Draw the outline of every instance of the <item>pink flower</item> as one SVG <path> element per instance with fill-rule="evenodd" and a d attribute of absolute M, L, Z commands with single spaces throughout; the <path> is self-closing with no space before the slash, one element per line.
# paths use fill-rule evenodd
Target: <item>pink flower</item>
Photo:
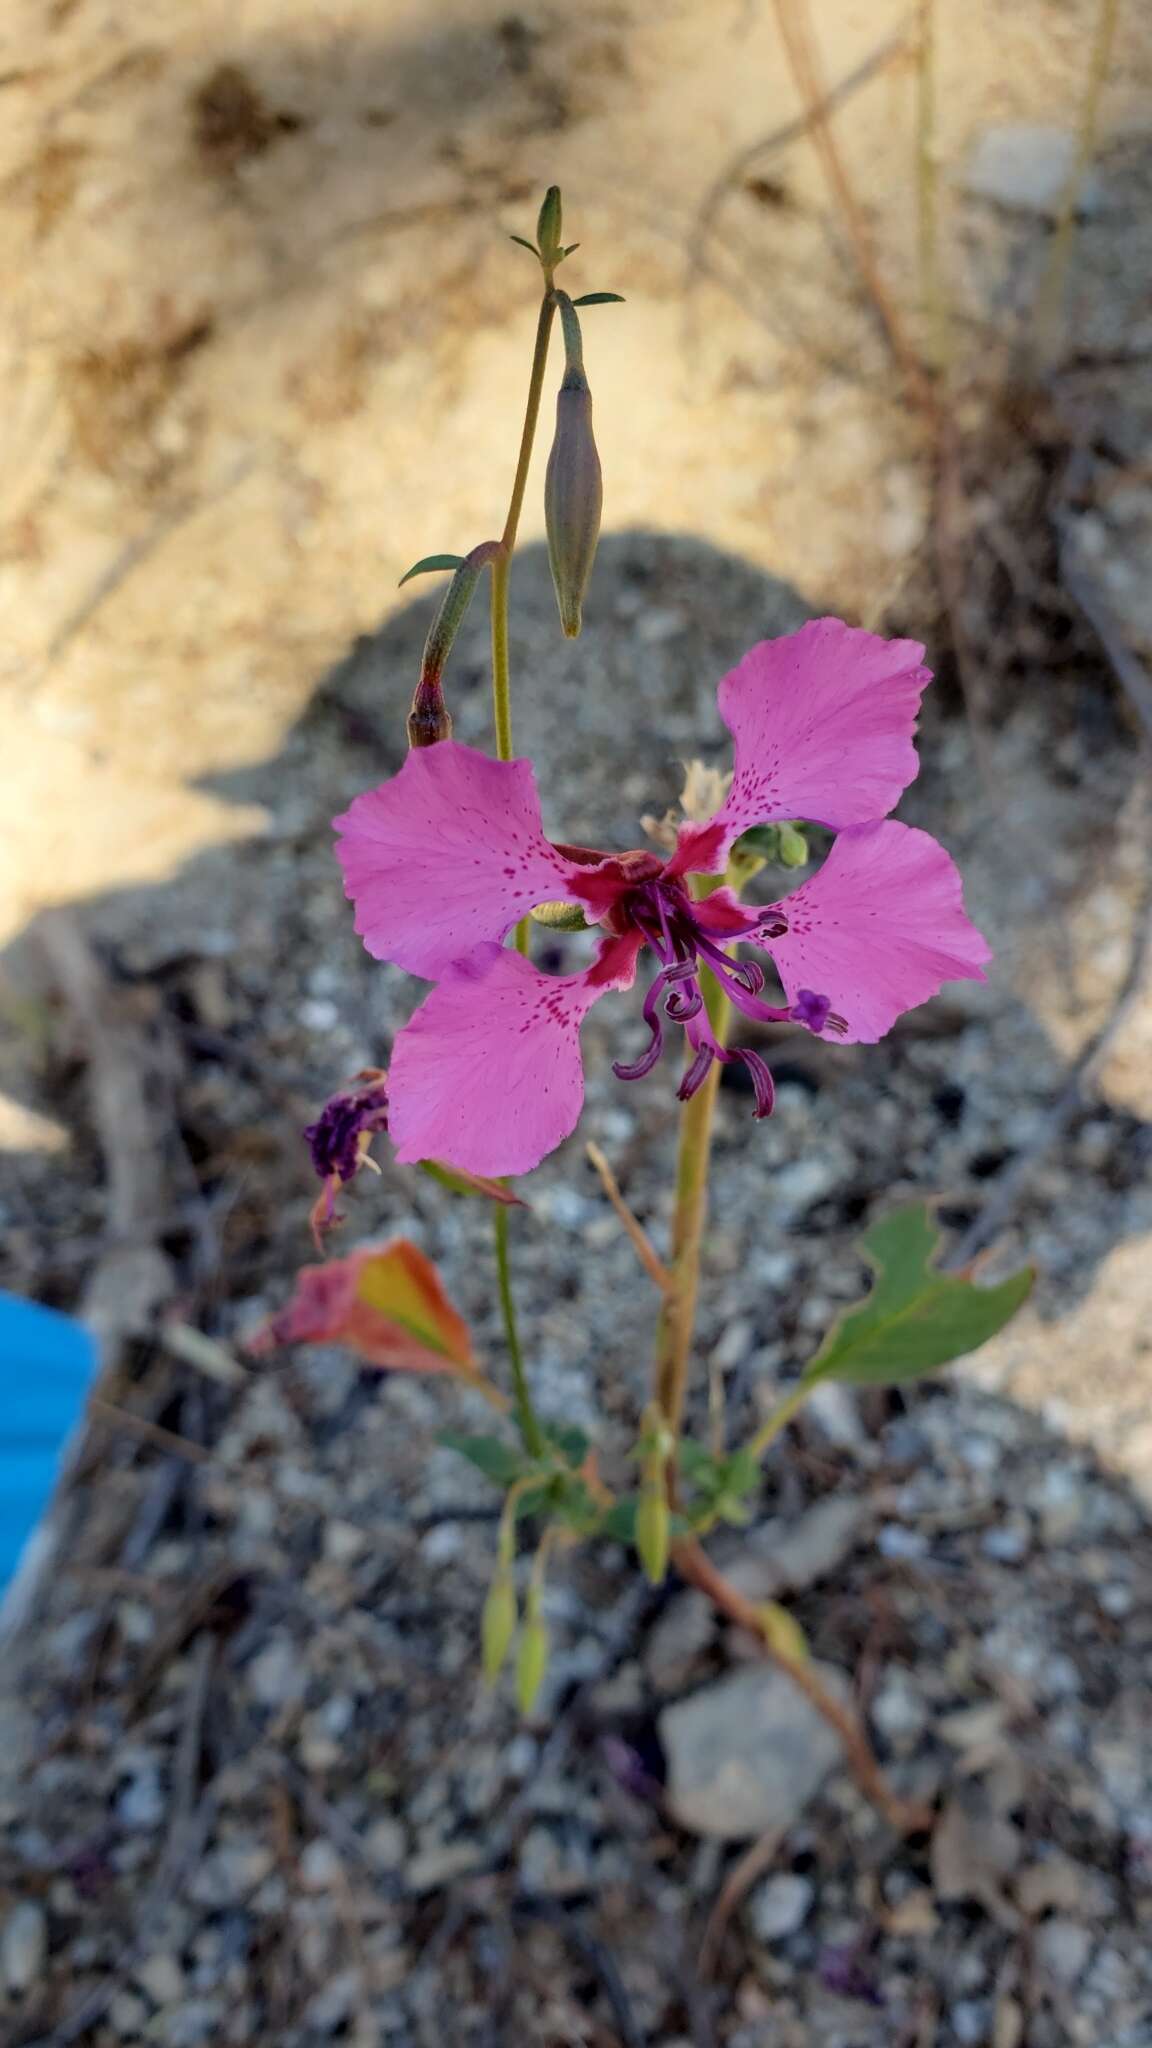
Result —
<path fill-rule="evenodd" d="M 760 1054 L 746 1047 L 720 1048 L 710 1027 L 699 982 L 701 965 L 719 977 L 737 1010 L 757 1021 L 790 1021 L 870 1044 L 950 979 L 981 979 L 991 950 L 964 913 L 960 877 L 948 855 L 929 834 L 886 819 L 919 767 L 913 741 L 921 693 L 930 679 L 918 643 L 884 640 L 829 618 L 753 648 L 719 686 L 719 708 L 736 744 L 730 793 L 711 820 L 682 825 L 671 858 L 640 850 L 615 856 L 553 843 L 545 838 L 532 767 L 526 759 L 503 763 L 451 740 L 411 753 L 393 780 L 359 797 L 336 823 L 347 890 L 368 952 L 437 983 L 395 1042 L 389 1077 L 391 1134 L 401 1163 L 434 1156 L 485 1176 L 527 1172 L 574 1130 L 584 1098 L 579 1026 L 601 995 L 632 984 L 645 947 L 658 965 L 643 1006 L 651 1042 L 638 1062 L 614 1067 L 622 1080 L 648 1072 L 661 1053 L 666 1023 L 683 1026 L 692 1054 L 678 1091 L 684 1100 L 699 1087 L 714 1060 L 743 1060 L 754 1082 L 757 1116 L 772 1108 L 771 1076 Z M 724 886 L 695 899 L 687 875 L 722 873 L 734 841 L 753 824 L 798 818 L 825 825 L 839 834 L 821 869 L 777 905 L 744 905 Z M 579 974 L 548 976 L 501 942 L 531 907 L 559 900 L 578 906 L 603 932 L 593 964 Z M 730 957 L 737 939 L 769 953 L 784 987 L 784 1006 L 763 1001 L 764 969 Z"/>

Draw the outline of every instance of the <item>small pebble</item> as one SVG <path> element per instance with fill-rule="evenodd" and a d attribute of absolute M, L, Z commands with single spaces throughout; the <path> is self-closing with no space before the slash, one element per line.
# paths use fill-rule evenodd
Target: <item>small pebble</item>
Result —
<path fill-rule="evenodd" d="M 1069 1988 L 1079 1979 L 1087 1964 L 1092 1948 L 1092 1937 L 1088 1929 L 1068 1919 L 1058 1917 L 1048 1920 L 1038 1931 L 1036 1947 L 1040 1965 L 1060 1984 Z"/>
<path fill-rule="evenodd" d="M 795 1873 L 783 1873 L 769 1879 L 754 1892 L 749 1903 L 749 1917 L 756 1937 L 766 1943 L 786 1938 L 797 1931 L 808 1916 L 815 1898 L 815 1888 L 807 1878 Z"/>
<path fill-rule="evenodd" d="M 5 1919 L 0 1937 L 0 1976 L 10 1993 L 19 1996 L 27 1992 L 41 1977 L 46 1959 L 48 1932 L 44 1910 L 37 1901 L 25 1900 L 15 1905 Z"/>

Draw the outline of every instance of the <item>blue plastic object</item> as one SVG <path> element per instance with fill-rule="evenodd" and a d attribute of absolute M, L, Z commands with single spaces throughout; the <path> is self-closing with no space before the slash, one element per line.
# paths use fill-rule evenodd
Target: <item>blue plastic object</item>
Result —
<path fill-rule="evenodd" d="M 63 1452 L 81 1417 L 97 1364 L 96 1346 L 87 1331 L 72 1318 L 23 1299 L 0 1293 L 0 1595 L 14 1575 L 27 1543 L 48 1507 L 59 1475 Z"/>

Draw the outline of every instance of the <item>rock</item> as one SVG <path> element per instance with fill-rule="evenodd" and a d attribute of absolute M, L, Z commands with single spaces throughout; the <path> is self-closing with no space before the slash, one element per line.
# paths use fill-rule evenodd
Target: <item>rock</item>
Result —
<path fill-rule="evenodd" d="M 749 1918 L 756 1938 L 767 1943 L 783 1939 L 796 1932 L 808 1916 L 815 1898 L 815 1888 L 807 1878 L 795 1873 L 783 1873 L 769 1879 L 754 1891 L 749 1903 Z"/>
<path fill-rule="evenodd" d="M 282 1633 L 271 1637 L 246 1669 L 247 1688 L 257 1704 L 274 1709 L 297 1703 L 303 1697 L 307 1684 L 307 1669 L 299 1647 L 290 1635 Z"/>
<path fill-rule="evenodd" d="M 407 1883 L 411 1891 L 418 1894 L 432 1891 L 480 1867 L 485 1859 L 482 1843 L 472 1840 L 435 1843 L 419 1851 L 409 1862 L 406 1872 Z"/>
<path fill-rule="evenodd" d="M 892 1748 L 899 1754 L 907 1754 L 915 1748 L 926 1727 L 928 1717 L 926 1705 L 907 1671 L 896 1667 L 887 1674 L 871 1702 L 870 1717 Z"/>
<path fill-rule="evenodd" d="M 44 1910 L 37 1901 L 25 1900 L 16 1904 L 5 1919 L 0 1937 L 0 1978 L 10 1993 L 18 1997 L 26 1992 L 41 1978 L 47 1954 L 48 1929 Z"/>
<path fill-rule="evenodd" d="M 167 1952 L 158 1952 L 143 1959 L 134 1969 L 132 1974 L 135 1982 L 157 2008 L 164 2008 L 179 2003 L 185 1995 L 185 1975 L 176 1956 Z"/>
<path fill-rule="evenodd" d="M 374 1868 L 381 1874 L 401 1869 L 407 1856 L 407 1841 L 405 1829 L 399 1821 L 385 1816 L 371 1825 L 364 1838 L 364 1849 Z"/>
<path fill-rule="evenodd" d="M 1054 1848 L 1040 1861 L 1031 1863 L 1021 1870 L 1016 1881 L 1016 1896 L 1025 1914 L 1031 1919 L 1039 1919 L 1048 1912 L 1066 1915 L 1079 1911 L 1103 1915 L 1115 1910 L 1109 1887 L 1099 1872 L 1084 1868 L 1060 1850 Z"/>
<path fill-rule="evenodd" d="M 365 1532 L 353 1524 L 339 1518 L 333 1518 L 326 1523 L 324 1531 L 324 1553 L 327 1559 L 336 1564 L 349 1564 L 362 1555 L 369 1545 L 369 1538 Z"/>
<path fill-rule="evenodd" d="M 783 1673 L 759 1666 L 730 1676 L 664 1709 L 657 1723 L 668 1766 L 667 1795 L 669 1809 L 679 1824 L 694 1833 L 738 1841 L 792 1824 L 841 1756 L 837 1737 Z M 851 1691 L 843 1672 L 819 1663 L 812 1668 L 830 1692 L 847 1705 Z"/>
<path fill-rule="evenodd" d="M 727 1577 L 749 1598 L 765 1601 L 801 1591 L 836 1572 L 853 1548 L 865 1520 L 865 1504 L 856 1498 L 831 1496 L 816 1504 L 793 1523 L 772 1522 L 756 1532 L 745 1550 L 725 1568 Z"/>
<path fill-rule="evenodd" d="M 771 1188 L 773 1201 L 784 1214 L 796 1215 L 823 1199 L 835 1189 L 841 1177 L 841 1163 L 829 1154 L 813 1152 L 778 1169 L 772 1179 Z"/>
<path fill-rule="evenodd" d="M 1021 1832 L 998 1812 L 984 1788 L 977 1784 L 966 1784 L 948 1802 L 931 1840 L 930 1865 L 936 1899 L 943 1904 L 977 1900 L 1004 1926 L 1015 1928 L 1019 1917 L 1004 1895 L 1003 1883 L 1020 1862 Z"/>
<path fill-rule="evenodd" d="M 676 1692 L 686 1682 L 697 1658 L 712 1640 L 717 1618 L 716 1610 L 705 1594 L 689 1589 L 671 1598 L 652 1627 L 643 1654 L 644 1669 L 653 1687 L 661 1693 Z"/>
<path fill-rule="evenodd" d="M 303 1889 L 326 1893 L 339 1884 L 343 1876 L 343 1867 L 340 1857 L 327 1840 L 317 1837 L 306 1844 L 299 1857 L 299 1876 Z"/>
<path fill-rule="evenodd" d="M 155 2038 L 162 2042 L 165 2048 L 200 2048 L 200 2044 L 219 2038 L 219 2033 L 224 2017 L 224 2008 L 220 2000 L 206 1997 L 193 1999 L 159 2015 L 155 2028 Z"/>
<path fill-rule="evenodd" d="M 860 1452 L 867 1446 L 868 1439 L 861 1420 L 858 1394 L 854 1389 L 842 1383 L 829 1380 L 816 1383 L 804 1404 L 806 1415 L 836 1448 Z"/>
<path fill-rule="evenodd" d="M 982 1999 L 966 1999 L 957 2002 L 951 2009 L 951 2023 L 957 2042 L 968 2048 L 976 2048 L 987 2042 L 992 2013 L 989 2001 Z"/>
<path fill-rule="evenodd" d="M 1070 1987 L 1081 1977 L 1087 1965 L 1092 1947 L 1092 1937 L 1088 1929 L 1069 1919 L 1058 1917 L 1048 1921 L 1038 1930 L 1036 1948 L 1039 1965 L 1060 1985 Z"/>
<path fill-rule="evenodd" d="M 981 1548 L 985 1555 L 997 1562 L 1012 1564 L 1023 1561 L 1031 1546 L 1031 1528 L 1025 1521 L 1009 1520 L 985 1530 L 981 1540 Z"/>
<path fill-rule="evenodd" d="M 145 2001 L 129 1990 L 121 1990 L 113 1995 L 108 2006 L 108 2020 L 118 2038 L 125 2040 L 138 2039 L 145 2033 L 149 2018 L 148 2008 Z"/>
<path fill-rule="evenodd" d="M 570 1830 L 558 1833 L 543 1823 L 537 1823 L 528 1830 L 521 1848 L 519 1859 L 520 1882 L 524 1891 L 558 1897 L 573 1896 L 591 1889 L 593 1874 L 587 1844 Z"/>
<path fill-rule="evenodd" d="M 977 139 L 962 177 L 963 189 L 971 196 L 984 199 L 1007 209 L 1053 218 L 1058 214 L 1069 175 L 1074 167 L 1077 143 L 1072 131 L 1047 124 L 1013 123 L 987 127 Z M 1098 199 L 1098 184 L 1087 176 L 1079 189 L 1079 211 L 1090 211 Z"/>

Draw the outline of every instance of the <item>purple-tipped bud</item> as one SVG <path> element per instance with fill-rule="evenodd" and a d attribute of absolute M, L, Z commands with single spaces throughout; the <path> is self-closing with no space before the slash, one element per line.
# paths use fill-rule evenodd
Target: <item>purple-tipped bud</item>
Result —
<path fill-rule="evenodd" d="M 451 737 L 453 728 L 441 685 L 443 669 L 482 572 L 500 554 L 501 542 L 492 541 L 479 544 L 459 561 L 428 634 L 422 660 L 421 673 L 407 721 L 407 733 L 410 747 L 428 747 Z"/>
<path fill-rule="evenodd" d="M 453 722 L 447 708 L 439 674 L 422 675 L 415 692 L 407 721 L 407 736 L 410 748 L 428 747 L 452 736 Z"/>
<path fill-rule="evenodd" d="M 591 394 L 582 369 L 568 368 L 558 396 L 555 435 L 547 467 L 545 490 L 546 527 L 550 562 L 563 631 L 568 638 L 580 633 L 582 605 L 592 570 L 600 529 L 603 498 L 601 466 L 593 435 Z"/>

